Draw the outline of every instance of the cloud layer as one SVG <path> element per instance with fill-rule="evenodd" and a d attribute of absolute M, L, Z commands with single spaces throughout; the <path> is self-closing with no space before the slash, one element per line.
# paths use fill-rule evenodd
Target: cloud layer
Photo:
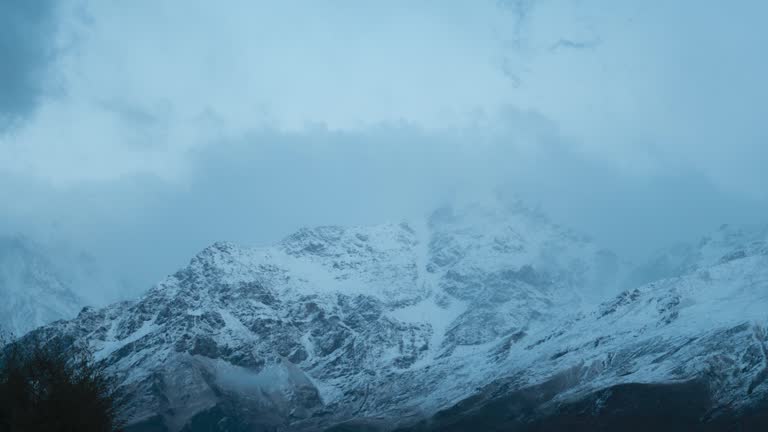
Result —
<path fill-rule="evenodd" d="M 54 37 L 56 32 L 55 11 L 55 2 L 51 0 L 28 1 L 20 0 L 11 0 L 0 3 L 0 58 L 2 62 L 0 69 L 0 132 L 20 122 L 33 111 L 39 102 L 46 88 L 47 70 L 55 54 Z"/>
<path fill-rule="evenodd" d="M 361 3 L 345 0 L 325 2 L 227 2 L 227 8 L 207 2 L 155 1 L 113 2 L 72 0 L 53 2 L 3 2 L 0 54 L 16 60 L 0 70 L 0 116 L 16 125 L 0 135 L 0 200 L 0 230 L 20 232 L 49 241 L 66 241 L 91 251 L 141 290 L 213 240 L 227 239 L 253 244 L 270 243 L 302 225 L 373 223 L 410 217 L 456 195 L 499 189 L 519 194 L 563 223 L 593 234 L 597 240 L 634 259 L 665 244 L 693 237 L 723 222 L 756 223 L 765 215 L 768 153 L 762 115 L 768 95 L 768 61 L 760 55 L 768 39 L 760 19 L 768 9 L 764 2 L 748 1 L 729 6 L 716 2 L 602 2 L 597 0 Z"/>

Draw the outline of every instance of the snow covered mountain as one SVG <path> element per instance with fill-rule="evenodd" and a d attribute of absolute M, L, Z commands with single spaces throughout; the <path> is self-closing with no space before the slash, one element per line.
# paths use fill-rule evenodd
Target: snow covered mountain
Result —
<path fill-rule="evenodd" d="M 30 330 L 57 320 L 73 318 L 84 304 L 83 300 L 73 292 L 69 280 L 50 261 L 43 250 L 32 242 L 20 236 L 0 236 L 0 310 L 0 332 L 20 336 Z"/>
<path fill-rule="evenodd" d="M 631 285 L 640 285 L 662 279 L 680 276 L 721 263 L 754 255 L 763 255 L 768 254 L 768 225 L 764 226 L 741 227 L 724 224 L 714 231 L 703 237 L 695 244 L 680 244 L 662 250 L 646 262 L 635 269 L 630 275 Z"/>
<path fill-rule="evenodd" d="M 252 249 L 221 242 L 211 245 L 137 301 L 118 303 L 102 309 L 85 308 L 74 320 L 48 325 L 29 336 L 89 346 L 116 376 L 129 398 L 126 413 L 130 431 L 259 430 L 462 430 L 491 418 L 485 429 L 535 425 L 568 408 L 597 413 L 611 409 L 621 386 L 638 384 L 705 383 L 707 399 L 701 403 L 707 413 L 746 411 L 766 398 L 767 258 L 760 247 L 744 248 L 744 254 L 702 261 L 688 273 L 620 293 L 618 281 L 625 280 L 625 269 L 616 256 L 518 204 L 440 209 L 423 221 L 367 227 L 302 229 L 273 247 Z M 612 299 L 592 309 L 598 298 Z"/>
<path fill-rule="evenodd" d="M 248 249 L 224 242 L 212 245 L 193 258 L 189 265 L 156 286 L 138 301 L 119 303 L 103 309 L 84 309 L 73 321 L 56 323 L 33 334 L 46 338 L 57 337 L 88 345 L 109 365 L 132 398 L 127 415 L 136 430 L 192 430 L 216 423 L 221 428 L 287 426 L 297 430 L 315 430 L 357 418 L 418 418 L 465 397 L 469 389 L 487 383 L 487 377 L 472 372 L 478 355 L 494 346 L 540 328 L 612 286 L 619 270 L 615 256 L 519 205 L 441 209 L 424 221 L 362 228 L 323 227 L 300 230 L 272 248 Z"/>
<path fill-rule="evenodd" d="M 417 430 L 461 431 L 470 425 L 488 430 L 622 430 L 762 430 L 768 425 L 768 265 L 767 230 L 723 226 L 696 246 L 676 249 L 674 265 L 669 267 L 675 276 L 625 291 L 586 314 L 571 318 L 555 328 L 488 352 L 507 358 L 496 366 L 513 373 L 495 380 L 468 398 L 420 425 Z M 625 420 L 633 416 L 646 419 L 638 425 Z"/>

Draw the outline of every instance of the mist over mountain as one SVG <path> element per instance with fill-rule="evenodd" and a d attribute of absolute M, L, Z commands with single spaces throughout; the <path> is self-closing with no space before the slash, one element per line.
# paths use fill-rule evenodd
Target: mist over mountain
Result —
<path fill-rule="evenodd" d="M 71 285 L 74 281 L 60 273 L 36 245 L 21 237 L 1 237 L 0 242 L 0 295 L 3 299 L 0 315 L 0 332 L 19 336 L 33 329 L 56 320 L 73 318 L 85 301 L 75 293 Z"/>
<path fill-rule="evenodd" d="M 116 281 L 106 274 L 92 258 L 82 253 L 76 253 L 65 248 L 47 246 L 20 235 L 0 236 L 0 295 L 3 299 L 0 316 L 0 331 L 18 337 L 33 329 L 57 320 L 73 318 L 81 308 L 87 305 L 102 305 L 115 300 L 115 292 L 118 286 Z"/>
<path fill-rule="evenodd" d="M 596 0 L 358 1 L 190 1 L 0 1 L 0 338 L 4 352 L 26 344 L 94 355 L 94 367 L 115 377 L 128 431 L 175 431 L 686 430 L 765 430 L 768 353 L 766 337 L 768 229 L 768 138 L 764 117 L 768 75 L 766 1 L 610 2 Z"/>

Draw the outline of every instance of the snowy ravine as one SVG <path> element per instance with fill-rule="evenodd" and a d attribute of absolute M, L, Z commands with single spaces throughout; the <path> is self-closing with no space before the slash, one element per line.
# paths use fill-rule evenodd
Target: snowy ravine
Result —
<path fill-rule="evenodd" d="M 49 259 L 41 247 L 21 236 L 0 236 L 0 340 L 20 336 L 33 329 L 60 319 L 73 319 L 85 303 L 71 288 L 71 282 Z"/>
<path fill-rule="evenodd" d="M 593 410 L 606 401 L 593 396 L 621 384 L 687 382 L 705 377 L 712 392 L 711 408 L 744 409 L 766 398 L 766 327 L 768 316 L 768 256 L 751 238 L 749 247 L 735 241 L 719 260 L 701 262 L 680 275 L 619 293 L 619 281 L 625 280 L 625 266 L 611 253 L 518 204 L 440 209 L 425 220 L 363 228 L 322 227 L 301 230 L 271 248 L 250 249 L 219 242 L 197 254 L 187 266 L 152 288 L 143 298 L 98 309 L 85 309 L 73 320 L 53 323 L 28 336 L 87 346 L 113 371 L 129 401 L 125 413 L 129 431 L 255 430 L 297 431 L 417 428 L 441 430 L 455 426 L 487 407 L 526 391 L 535 392 L 535 410 L 521 410 L 517 418 L 535 421 L 535 413 L 553 411 L 564 402 L 595 399 Z"/>

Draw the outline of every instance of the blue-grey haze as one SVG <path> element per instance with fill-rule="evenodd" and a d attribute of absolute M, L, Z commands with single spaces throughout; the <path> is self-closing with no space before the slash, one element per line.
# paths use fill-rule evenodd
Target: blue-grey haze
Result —
<path fill-rule="evenodd" d="M 766 2 L 554 0 L 494 1 L 236 1 L 221 3 L 182 0 L 114 2 L 91 0 L 35 1 L 3 0 L 0 11 L 0 232 L 25 234 L 42 242 L 87 250 L 130 287 L 114 296 L 133 295 L 176 268 L 207 243 L 224 239 L 249 244 L 269 244 L 303 225 L 376 223 L 412 217 L 456 196 L 497 190 L 517 194 L 561 223 L 579 229 L 631 260 L 639 260 L 659 247 L 694 238 L 723 223 L 763 224 L 768 208 L 768 134 L 765 124 L 768 72 Z"/>

